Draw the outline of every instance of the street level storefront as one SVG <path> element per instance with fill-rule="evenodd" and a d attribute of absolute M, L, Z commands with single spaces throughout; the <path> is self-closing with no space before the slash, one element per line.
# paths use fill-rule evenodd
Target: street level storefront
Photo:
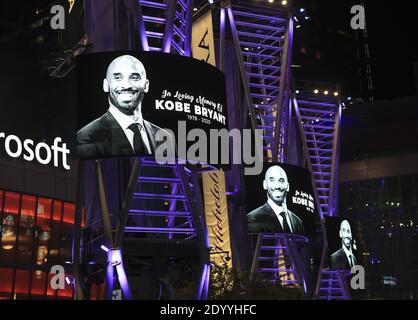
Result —
<path fill-rule="evenodd" d="M 76 178 L 75 171 L 34 162 L 28 162 L 21 159 L 13 159 L 1 153 L 0 161 L 0 299 L 73 299 L 73 286 L 69 272 L 71 271 L 72 242 L 74 226 Z M 54 275 L 51 271 L 52 266 L 64 266 L 68 276 L 64 289 L 54 290 L 51 284 L 51 280 Z M 72 168 L 76 169 L 76 163 L 72 162 Z"/>

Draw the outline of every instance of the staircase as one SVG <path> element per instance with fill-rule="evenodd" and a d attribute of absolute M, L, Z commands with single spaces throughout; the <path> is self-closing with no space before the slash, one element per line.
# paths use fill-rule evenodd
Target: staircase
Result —
<path fill-rule="evenodd" d="M 319 294 L 319 298 L 325 300 L 349 300 L 350 297 L 346 282 L 346 276 L 345 272 L 341 271 L 333 270 L 322 270 L 321 275 L 321 282 Z"/>
<path fill-rule="evenodd" d="M 341 108 L 339 98 L 339 90 L 335 85 L 305 82 L 297 84 L 297 90 L 292 101 L 303 143 L 305 158 L 312 176 L 316 201 L 319 206 L 321 219 L 327 216 L 336 216 L 338 193 L 338 173 Z M 340 271 L 325 269 L 324 266 L 327 249 L 324 245 L 318 286 L 316 294 L 320 299 L 350 299 L 349 293 L 344 274 Z M 323 232 L 323 237 L 327 236 Z"/>
<path fill-rule="evenodd" d="M 282 126 L 280 116 L 286 115 L 286 101 L 284 88 L 286 81 L 285 49 L 289 23 L 286 11 L 279 7 L 271 8 L 249 3 L 243 4 L 242 0 L 239 5 L 232 5 L 230 18 L 233 30 L 239 43 L 239 50 L 245 72 L 246 82 L 250 103 L 249 108 L 257 129 L 263 130 L 263 147 L 268 161 L 273 161 L 274 148 L 281 149 L 283 148 L 275 142 L 276 135 L 283 134 L 284 130 L 279 130 Z M 282 106 L 278 106 L 281 100 Z"/>
<path fill-rule="evenodd" d="M 259 236 L 256 251 L 254 257 L 252 270 L 258 274 L 261 275 L 263 280 L 271 283 L 294 288 L 301 288 L 306 291 L 306 287 L 304 279 L 306 273 L 303 266 L 303 262 L 299 253 L 298 245 L 301 243 L 307 243 L 307 238 L 292 235 L 282 234 L 263 234 Z"/>
<path fill-rule="evenodd" d="M 139 26 L 141 40 L 144 51 L 157 51 L 169 53 L 173 53 L 181 55 L 190 56 L 191 18 L 192 18 L 193 0 L 172 0 L 168 1 L 162 0 L 155 0 L 151 1 L 145 0 L 139 0 L 140 17 Z"/>
<path fill-rule="evenodd" d="M 337 188 L 338 184 L 336 179 L 338 167 L 339 141 L 340 135 L 339 135 L 341 116 L 341 108 L 338 96 L 334 96 L 334 91 L 329 90 L 327 96 L 322 92 L 315 93 L 315 85 L 310 88 L 306 88 L 300 89 L 293 100 L 293 103 L 303 141 L 305 157 L 311 172 L 317 198 L 320 208 L 321 217 L 335 215 L 337 203 Z"/>
<path fill-rule="evenodd" d="M 187 181 L 182 181 L 181 176 L 179 172 L 180 168 L 176 165 L 160 165 L 152 158 L 141 159 L 140 172 L 129 212 L 128 224 L 125 228 L 125 236 L 128 237 L 136 234 L 147 233 L 157 238 L 189 240 L 196 237 L 196 229 L 194 225 L 191 211 L 191 207 L 187 200 L 187 194 L 185 189 L 189 188 L 192 193 L 195 191 L 192 183 Z M 190 171 L 186 171 L 186 176 Z"/>

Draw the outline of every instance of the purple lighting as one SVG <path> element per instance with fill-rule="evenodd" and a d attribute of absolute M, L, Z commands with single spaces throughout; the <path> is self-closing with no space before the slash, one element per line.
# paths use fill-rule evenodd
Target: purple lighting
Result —
<path fill-rule="evenodd" d="M 119 281 L 124 297 L 124 299 L 128 300 L 132 300 L 132 295 L 124 268 L 122 258 L 121 249 L 112 249 L 108 251 L 108 258 L 107 277 L 111 282 L 114 278 L 114 268 L 116 268 L 117 277 Z M 113 289 L 114 280 L 111 285 Z"/>

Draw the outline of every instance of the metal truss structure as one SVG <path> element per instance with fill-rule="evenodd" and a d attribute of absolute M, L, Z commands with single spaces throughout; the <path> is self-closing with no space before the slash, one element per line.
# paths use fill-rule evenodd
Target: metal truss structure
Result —
<path fill-rule="evenodd" d="M 350 295 L 343 275 L 341 271 L 325 269 L 325 263 L 327 252 L 327 245 L 324 222 L 324 217 L 337 215 L 338 204 L 338 172 L 340 133 L 342 109 L 339 97 L 340 91 L 336 85 L 318 83 L 298 82 L 296 86 L 296 91 L 292 103 L 296 116 L 303 144 L 304 157 L 311 172 L 316 201 L 319 205 L 324 243 L 318 280 L 315 294 L 317 298 L 334 299 L 349 299 Z"/>
<path fill-rule="evenodd" d="M 132 299 L 133 297 L 123 261 L 126 242 L 133 241 L 136 245 L 147 236 L 153 241 L 162 242 L 169 246 L 180 246 L 187 243 L 191 243 L 198 248 L 200 276 L 196 286 L 194 299 L 207 299 L 210 272 L 209 243 L 198 175 L 203 171 L 180 164 L 159 165 L 153 158 L 141 157 L 129 162 L 130 176 L 122 206 L 116 218 L 109 212 L 103 175 L 100 161 L 96 161 L 95 175 L 101 214 L 101 218 L 99 230 L 103 230 L 103 234 L 80 246 L 76 241 L 81 237 L 78 233 L 75 237 L 73 264 L 78 298 L 83 298 L 83 293 L 81 288 L 80 251 L 86 250 L 90 247 L 100 248 L 107 252 L 105 291 L 105 299 L 111 299 L 116 286 L 120 287 L 124 299 Z M 191 56 L 191 33 L 193 0 L 140 0 L 132 9 L 138 10 L 133 15 L 137 20 L 141 49 L 145 51 L 156 51 Z M 83 164 L 79 173 L 82 177 Z"/>
<path fill-rule="evenodd" d="M 302 246 L 308 242 L 308 239 L 302 236 L 283 234 L 259 234 L 252 265 L 252 276 L 257 273 L 263 275 L 262 278 L 270 283 L 275 284 L 302 289 L 306 294 L 308 290 L 306 279 L 307 279 L 307 271 L 299 253 L 299 246 Z"/>
<path fill-rule="evenodd" d="M 337 177 L 338 173 L 341 112 L 342 112 L 339 97 L 335 95 L 339 90 L 334 86 L 323 84 L 303 84 L 297 87 L 297 93 L 292 102 L 297 119 L 302 139 L 305 159 L 312 174 L 317 200 L 319 204 L 321 217 L 332 216 L 336 214 L 338 190 L 338 181 Z"/>
<path fill-rule="evenodd" d="M 271 6 L 267 6 L 247 1 L 234 1 L 224 3 L 221 9 L 221 26 L 220 30 L 221 44 L 225 39 L 226 17 L 229 19 L 232 38 L 234 45 L 242 79 L 242 86 L 244 90 L 245 101 L 250 113 L 252 128 L 263 130 L 263 143 L 267 161 L 284 161 L 290 97 L 290 83 L 291 57 L 293 37 L 293 21 L 290 6 L 286 7 L 276 4 Z"/>
<path fill-rule="evenodd" d="M 291 60 L 293 37 L 293 21 L 291 3 L 284 7 L 280 4 L 264 5 L 246 1 L 226 1 L 221 4 L 220 20 L 221 66 L 224 59 L 223 54 L 226 38 L 227 21 L 228 19 L 239 68 L 245 103 L 248 108 L 253 129 L 263 130 L 263 138 L 264 160 L 268 162 L 285 162 L 288 125 L 290 120 L 291 80 Z M 298 246 L 301 242 L 299 238 L 295 236 L 282 234 L 259 234 L 252 264 L 252 275 L 261 274 L 263 279 L 273 283 L 293 287 L 299 287 L 306 293 L 306 274 Z"/>
<path fill-rule="evenodd" d="M 192 22 L 193 0 L 175 0 L 171 1 L 161 0 L 139 0 L 139 34 L 143 51 L 159 51 L 187 56 L 191 56 L 191 34 Z"/>
<path fill-rule="evenodd" d="M 318 84 L 318 92 L 314 92 L 316 84 L 297 86 L 296 94 L 291 93 L 291 61 L 293 37 L 293 21 L 291 0 L 285 8 L 277 3 L 271 6 L 263 5 L 245 0 L 221 1 L 220 18 L 220 65 L 223 70 L 227 20 L 230 28 L 241 77 L 241 86 L 253 129 L 263 130 L 265 161 L 286 163 L 287 135 L 291 113 L 295 112 L 301 135 L 305 159 L 312 176 L 316 200 L 319 206 L 322 224 L 324 216 L 335 216 L 337 205 L 337 181 L 341 112 L 339 97 L 333 95 L 339 89 L 327 87 L 328 94 L 319 91 L 325 87 Z M 210 265 L 209 254 L 210 250 L 198 177 L 199 170 L 181 165 L 159 165 L 149 158 L 137 158 L 132 165 L 132 171 L 117 225 L 114 229 L 109 221 L 103 180 L 101 176 L 100 162 L 97 162 L 96 173 L 104 234 L 103 245 L 108 251 L 106 289 L 106 298 L 110 300 L 115 283 L 118 281 L 127 300 L 132 297 L 123 265 L 122 247 L 124 238 L 133 238 L 145 234 L 168 241 L 196 242 L 199 248 L 200 260 L 200 277 L 195 295 L 195 299 L 206 299 L 208 292 Z M 191 35 L 193 0 L 138 0 L 136 16 L 141 49 L 145 51 L 156 51 L 191 56 Z M 301 288 L 304 292 L 308 292 L 305 267 L 298 248 L 306 239 L 284 234 L 265 234 L 258 237 L 252 268 L 252 272 L 266 275 L 265 279 L 274 283 Z M 349 295 L 340 272 L 324 268 L 326 246 L 325 242 L 319 278 L 315 294 L 318 298 L 333 299 L 348 299 Z M 82 272 L 78 263 L 80 250 L 76 234 L 73 259 L 76 284 L 80 282 Z M 76 286 L 79 297 L 82 289 Z"/>
<path fill-rule="evenodd" d="M 349 290 L 347 284 L 347 272 L 343 271 L 331 270 L 322 270 L 321 274 L 318 298 L 325 300 L 350 300 L 350 295 Z"/>
<path fill-rule="evenodd" d="M 137 246 L 141 244 L 145 234 L 150 234 L 153 241 L 164 242 L 167 246 L 175 244 L 177 246 L 191 241 L 199 249 L 200 255 L 201 276 L 196 287 L 195 299 L 201 299 L 207 297 L 207 292 L 209 273 L 209 245 L 203 208 L 201 201 L 201 193 L 197 177 L 198 173 L 196 169 L 177 164 L 160 165 L 152 158 L 135 158 L 130 166 L 132 169 L 129 181 L 124 197 L 123 204 L 118 216 L 116 227 L 112 227 L 111 216 L 108 207 L 100 162 L 96 160 L 96 173 L 102 225 L 104 231 L 102 236 L 93 240 L 96 248 L 99 247 L 107 252 L 107 260 L 105 290 L 105 299 L 111 299 L 113 290 L 118 282 L 125 299 L 133 299 L 123 262 L 123 252 L 127 243 L 132 243 Z M 91 242 L 88 246 L 94 246 Z"/>

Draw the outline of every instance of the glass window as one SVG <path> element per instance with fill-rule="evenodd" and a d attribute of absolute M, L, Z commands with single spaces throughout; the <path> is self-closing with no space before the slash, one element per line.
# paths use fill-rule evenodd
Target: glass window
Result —
<path fill-rule="evenodd" d="M 365 265 L 370 285 L 369 297 L 378 298 L 398 298 L 404 295 L 408 299 L 411 293 L 418 291 L 418 280 L 416 276 L 418 272 L 418 210 L 416 204 L 418 175 L 375 179 L 364 181 L 348 182 L 340 185 L 340 213 L 357 220 L 359 224 L 359 230 L 364 247 L 368 254 Z M 386 276 L 397 278 L 397 286 L 389 289 L 382 285 L 382 279 Z"/>
<path fill-rule="evenodd" d="M 5 199 L 4 212 L 17 215 L 19 213 L 20 195 L 20 194 L 12 192 L 6 192 L 5 197 Z"/>
<path fill-rule="evenodd" d="M 30 271 L 28 270 L 16 270 L 15 287 L 15 294 L 17 295 L 21 295 L 25 296 L 21 298 L 26 298 L 29 293 L 30 275 Z"/>
<path fill-rule="evenodd" d="M 18 193 L 6 192 L 4 202 L 4 210 L 2 222 L 1 239 L 1 244 L 0 255 L 3 262 L 10 263 L 14 263 L 15 256 L 16 251 L 17 227 L 19 218 L 20 196 Z"/>
<path fill-rule="evenodd" d="M 75 204 L 69 203 L 64 203 L 64 209 L 63 218 L 63 222 L 69 224 L 73 225 L 74 224 L 75 208 Z"/>
<path fill-rule="evenodd" d="M 53 274 L 49 273 L 48 272 L 47 289 L 47 299 L 52 299 L 56 297 L 57 291 L 52 288 L 50 284 L 53 276 L 54 276 Z"/>
<path fill-rule="evenodd" d="M 0 268 L 0 297 L 6 297 L 10 298 L 13 288 L 13 269 L 10 269 Z"/>
<path fill-rule="evenodd" d="M 45 295 L 46 285 L 46 281 L 47 277 L 46 276 L 46 272 L 42 272 L 41 270 L 36 270 L 32 272 L 31 295 L 36 297 L 40 297 Z"/>
<path fill-rule="evenodd" d="M 53 218 L 54 222 L 56 222 L 60 223 L 62 219 L 62 202 L 57 200 L 55 200 L 53 206 Z"/>
<path fill-rule="evenodd" d="M 33 298 L 40 299 L 44 298 L 51 299 L 71 299 L 73 295 L 73 286 L 67 284 L 64 290 L 53 290 L 49 285 L 53 274 L 49 274 L 49 268 L 53 265 L 65 265 L 65 261 L 70 259 L 72 251 L 72 237 L 74 225 L 75 204 L 35 196 L 0 190 L 0 233 L 1 237 L 0 254 L 0 299 L 24 299 Z M 15 269 L 8 267 L 14 265 Z"/>
<path fill-rule="evenodd" d="M 32 260 L 33 248 L 33 240 L 35 228 L 35 223 L 36 215 L 35 215 L 37 203 L 36 201 L 36 197 L 32 196 L 24 195 L 22 196 L 21 213 L 19 219 L 18 246 L 17 259 L 16 263 L 21 264 L 30 264 Z"/>

